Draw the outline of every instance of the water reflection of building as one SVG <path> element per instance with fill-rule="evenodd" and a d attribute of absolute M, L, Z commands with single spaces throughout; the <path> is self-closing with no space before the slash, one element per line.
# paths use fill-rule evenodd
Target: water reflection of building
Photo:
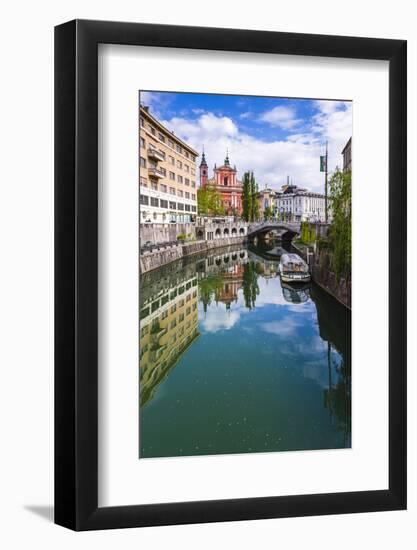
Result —
<path fill-rule="evenodd" d="M 231 249 L 223 250 L 206 258 L 200 262 L 197 267 L 200 277 L 199 283 L 200 297 L 205 312 L 209 304 L 213 301 L 217 303 L 224 303 L 229 310 L 232 303 L 237 301 L 239 291 L 243 285 L 243 281 L 244 267 L 248 260 L 248 253 L 246 248 L 237 249 L 233 248 Z"/>
<path fill-rule="evenodd" d="M 216 301 L 224 303 L 226 305 L 226 309 L 230 309 L 230 307 L 233 302 L 237 302 L 238 295 L 238 291 L 242 288 L 243 284 L 244 264 L 237 264 L 230 267 L 223 273 L 223 286 L 219 288 L 216 294 Z"/>
<path fill-rule="evenodd" d="M 215 273 L 223 272 L 230 268 L 240 265 L 248 261 L 248 252 L 246 248 L 230 248 L 226 249 L 223 249 L 219 252 L 207 257 L 202 261 L 203 263 L 196 268 L 200 271 L 204 271 L 205 276 Z"/>
<path fill-rule="evenodd" d="M 161 291 L 160 287 L 157 294 L 148 296 L 142 305 L 140 315 L 140 406 L 145 405 L 153 396 L 157 387 L 172 369 L 189 346 L 198 336 L 198 316 L 197 307 L 198 297 L 196 276 L 172 286 L 168 286 Z"/>

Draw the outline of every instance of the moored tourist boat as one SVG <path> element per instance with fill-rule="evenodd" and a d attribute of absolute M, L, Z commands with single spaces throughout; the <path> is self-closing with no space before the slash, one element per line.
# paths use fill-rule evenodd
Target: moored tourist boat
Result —
<path fill-rule="evenodd" d="M 306 282 L 310 281 L 310 276 L 309 269 L 307 264 L 301 257 L 296 254 L 292 253 L 286 253 L 281 256 L 280 261 L 279 267 L 279 271 L 282 281 L 287 282 Z"/>

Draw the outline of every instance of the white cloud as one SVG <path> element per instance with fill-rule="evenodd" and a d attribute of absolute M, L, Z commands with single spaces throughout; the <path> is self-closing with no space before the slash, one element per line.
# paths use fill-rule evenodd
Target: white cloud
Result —
<path fill-rule="evenodd" d="M 267 111 L 266 111 L 259 116 L 260 121 L 269 123 L 272 126 L 284 129 L 286 130 L 291 129 L 298 125 L 302 121 L 296 118 L 296 113 L 294 109 L 290 107 L 282 106 L 277 106 L 272 109 Z"/>
<path fill-rule="evenodd" d="M 153 115 L 157 118 L 161 118 L 163 113 L 167 108 L 172 101 L 172 96 L 169 94 L 156 92 L 146 91 L 140 91 L 140 103 L 150 108 Z"/>
<path fill-rule="evenodd" d="M 316 101 L 316 105 L 319 111 L 313 118 L 312 132 L 321 138 L 322 142 L 328 140 L 329 171 L 333 171 L 336 166 L 342 167 L 342 161 L 341 152 L 348 140 L 352 135 L 352 102 L 328 101 Z"/>
<path fill-rule="evenodd" d="M 286 139 L 265 141 L 240 130 L 237 121 L 225 116 L 220 116 L 210 112 L 206 112 L 193 119 L 177 116 L 162 122 L 201 154 L 203 144 L 211 175 L 215 163 L 222 164 L 228 149 L 231 165 L 236 164 L 240 180 L 246 170 L 253 170 L 260 187 L 269 186 L 278 190 L 285 182 L 288 174 L 296 185 L 320 192 L 324 192 L 324 176 L 319 170 L 319 156 L 324 154 L 326 138 L 329 143 L 329 170 L 334 170 L 336 165 L 341 166 L 342 162 L 341 152 L 352 132 L 352 107 L 351 103 L 321 101 L 316 103 L 317 113 L 303 125 L 303 131 L 289 134 Z M 286 124 L 292 124 L 289 120 L 296 120 L 293 111 L 291 116 L 287 113 Z M 328 103 L 337 103 L 330 107 Z M 281 114 L 282 121 L 286 118 Z"/>
<path fill-rule="evenodd" d="M 201 324 L 203 328 L 206 332 L 213 333 L 223 330 L 228 330 L 232 328 L 240 319 L 240 315 L 239 311 L 235 310 L 228 310 L 221 308 L 217 308 L 214 310 L 207 310 L 206 317 L 201 320 Z"/>
<path fill-rule="evenodd" d="M 299 320 L 300 319 L 288 317 L 277 321 L 273 321 L 265 323 L 260 324 L 260 328 L 264 331 L 268 333 L 273 334 L 279 337 L 283 337 L 287 338 L 297 333 L 302 324 Z"/>

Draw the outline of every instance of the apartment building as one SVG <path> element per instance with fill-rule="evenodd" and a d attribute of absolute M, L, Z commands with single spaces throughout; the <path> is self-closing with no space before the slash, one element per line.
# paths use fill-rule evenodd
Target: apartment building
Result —
<path fill-rule="evenodd" d="M 139 111 L 139 168 L 140 190 L 140 224 L 150 225 L 161 224 L 167 225 L 195 223 L 197 212 L 196 161 L 198 153 L 164 126 L 152 115 L 147 107 L 141 105 Z"/>

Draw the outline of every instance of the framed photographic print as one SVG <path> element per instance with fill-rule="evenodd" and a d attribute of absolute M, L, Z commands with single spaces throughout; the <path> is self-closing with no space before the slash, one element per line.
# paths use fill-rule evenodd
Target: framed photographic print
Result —
<path fill-rule="evenodd" d="M 55 190 L 56 201 L 55 522 L 75 530 L 84 530 L 406 509 L 406 41 L 78 20 L 59 25 L 55 31 Z"/>

